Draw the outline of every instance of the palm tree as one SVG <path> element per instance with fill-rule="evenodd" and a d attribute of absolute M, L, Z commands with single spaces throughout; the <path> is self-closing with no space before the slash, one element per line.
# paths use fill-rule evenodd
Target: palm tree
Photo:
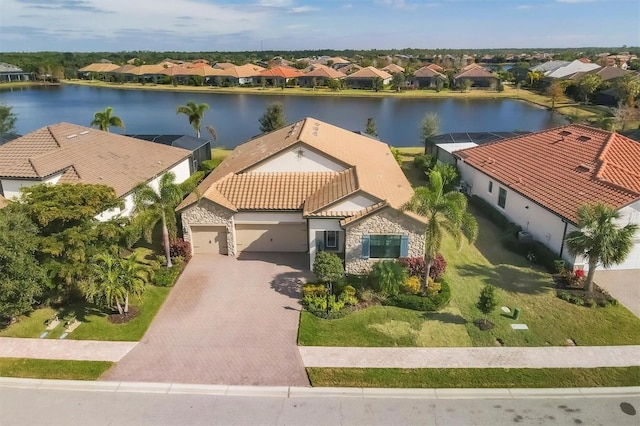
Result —
<path fill-rule="evenodd" d="M 127 300 L 127 291 L 120 279 L 121 275 L 118 259 L 112 255 L 107 253 L 103 253 L 95 256 L 95 265 L 92 276 L 83 288 L 86 299 L 99 305 L 111 307 L 116 307 L 120 315 L 124 315 L 123 303 Z"/>
<path fill-rule="evenodd" d="M 196 131 L 196 137 L 200 138 L 200 131 L 201 125 L 204 115 L 205 110 L 209 109 L 209 105 L 205 103 L 196 104 L 192 101 L 188 101 L 186 105 L 182 105 L 178 107 L 176 113 L 179 114 L 181 113 L 187 115 L 189 122 Z"/>
<path fill-rule="evenodd" d="M 638 224 L 628 224 L 623 227 L 618 227 L 614 222 L 620 218 L 620 212 L 602 203 L 583 205 L 578 208 L 578 230 L 569 233 L 565 241 L 569 253 L 574 256 L 583 255 L 588 261 L 589 268 L 584 288 L 588 292 L 593 292 L 593 279 L 596 268 L 600 265 L 606 268 L 623 261 L 629 254 L 633 246 L 634 235 L 638 229 Z"/>
<path fill-rule="evenodd" d="M 428 220 L 425 231 L 425 252 L 424 257 L 427 268 L 426 275 L 422 277 L 421 292 L 426 293 L 428 278 L 433 260 L 440 251 L 444 234 L 448 233 L 453 237 L 458 247 L 462 244 L 463 236 L 471 243 L 477 238 L 478 230 L 478 225 L 474 217 L 467 212 L 467 198 L 461 193 L 456 191 L 444 192 L 444 182 L 440 172 L 433 170 L 429 176 L 429 186 L 416 188 L 413 197 L 402 206 L 402 210 L 410 211 L 424 217 Z"/>
<path fill-rule="evenodd" d="M 181 184 L 175 184 L 175 174 L 171 172 L 167 172 L 160 177 L 157 191 L 150 186 L 142 183 L 137 186 L 134 191 L 134 224 L 138 226 L 144 233 L 145 239 L 150 242 L 153 229 L 158 222 L 162 223 L 163 243 L 168 268 L 172 266 L 170 255 L 170 240 L 175 238 L 176 232 L 176 216 L 175 209 L 183 198 L 185 191 Z"/>
<path fill-rule="evenodd" d="M 104 111 L 97 111 L 94 115 L 93 121 L 91 123 L 91 127 L 98 127 L 99 130 L 109 132 L 110 127 L 118 127 L 124 130 L 125 127 L 123 122 L 120 117 L 111 114 L 114 112 L 112 107 L 106 107 Z"/>

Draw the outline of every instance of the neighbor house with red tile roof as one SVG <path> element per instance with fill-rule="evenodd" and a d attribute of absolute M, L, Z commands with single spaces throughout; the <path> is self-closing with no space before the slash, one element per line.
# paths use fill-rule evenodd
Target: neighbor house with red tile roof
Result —
<path fill-rule="evenodd" d="M 380 70 L 372 66 L 369 66 L 348 75 L 345 79 L 346 85 L 351 88 L 373 88 L 375 84 L 375 79 L 380 79 L 385 85 L 390 83 L 392 78 L 391 74 L 385 71 Z"/>
<path fill-rule="evenodd" d="M 41 184 L 78 183 L 107 185 L 113 188 L 117 196 L 125 200 L 124 209 L 118 209 L 103 213 L 99 218 L 105 220 L 118 214 L 126 216 L 131 213 L 133 206 L 133 190 L 138 183 L 146 183 L 157 185 L 158 178 L 168 170 L 176 174 L 176 183 L 184 182 L 191 174 L 191 151 L 184 149 L 164 145 L 68 123 L 60 123 L 41 128 L 4 144 L 0 146 L 0 195 L 8 199 L 14 199 L 20 196 L 20 188 Z"/>
<path fill-rule="evenodd" d="M 280 86 L 298 78 L 305 74 L 300 70 L 286 66 L 277 66 L 275 67 L 269 68 L 262 71 L 256 75 L 256 80 L 259 84 L 264 78 L 266 85 L 276 86 Z"/>
<path fill-rule="evenodd" d="M 619 134 L 605 131 L 588 126 L 574 124 L 486 144 L 477 147 L 454 152 L 462 179 L 471 194 L 481 197 L 530 234 L 577 268 L 589 268 L 581 257 L 575 258 L 568 253 L 564 242 L 566 235 L 577 228 L 577 211 L 582 204 L 602 202 L 620 211 L 622 217 L 619 224 L 640 223 L 640 143 Z M 633 250 L 626 260 L 611 269 L 640 269 L 640 232 L 636 237 Z"/>
<path fill-rule="evenodd" d="M 221 253 L 236 257 L 251 252 L 295 252 L 308 254 L 310 269 L 318 251 L 331 251 L 344 258 L 347 273 L 363 274 L 378 260 L 412 256 L 423 256 L 425 221 L 412 213 L 401 211 L 401 206 L 413 196 L 413 190 L 394 158 L 387 144 L 312 118 L 306 118 L 280 129 L 251 140 L 237 147 L 177 208 L 181 215 L 185 240 L 190 241 L 194 253 Z"/>

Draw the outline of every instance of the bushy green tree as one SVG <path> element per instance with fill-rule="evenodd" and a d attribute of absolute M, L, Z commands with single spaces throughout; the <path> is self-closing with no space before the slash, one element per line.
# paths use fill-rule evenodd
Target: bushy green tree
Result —
<path fill-rule="evenodd" d="M 376 127 L 376 123 L 372 117 L 368 117 L 366 125 L 365 133 L 372 136 L 377 137 L 378 135 Z"/>
<path fill-rule="evenodd" d="M 36 296 L 41 294 L 46 284 L 46 274 L 36 257 L 38 244 L 37 229 L 33 223 L 21 212 L 12 212 L 6 209 L 0 209 L 0 318 L 12 318 L 30 311 L 35 301 Z"/>
<path fill-rule="evenodd" d="M 344 268 L 341 259 L 334 253 L 323 251 L 321 251 L 316 254 L 312 270 L 318 279 L 322 282 L 327 283 L 335 282 L 344 275 Z"/>
<path fill-rule="evenodd" d="M 546 94 L 550 99 L 552 103 L 551 110 L 555 110 L 555 103 L 564 96 L 564 92 L 565 88 L 559 81 L 554 81 L 546 90 Z"/>
<path fill-rule="evenodd" d="M 578 91 L 583 97 L 584 102 L 588 104 L 589 97 L 595 93 L 598 89 L 602 82 L 602 77 L 598 74 L 587 74 L 578 82 L 577 87 Z"/>
<path fill-rule="evenodd" d="M 439 135 L 440 129 L 440 117 L 435 113 L 426 113 L 420 125 L 421 135 L 423 144 L 425 148 L 425 154 L 431 154 L 432 156 L 435 146 L 435 136 Z"/>
<path fill-rule="evenodd" d="M 14 131 L 17 118 L 16 114 L 12 112 L 12 107 L 5 104 L 0 104 L 0 133 L 10 133 Z"/>
<path fill-rule="evenodd" d="M 476 307 L 484 314 L 484 323 L 487 324 L 487 317 L 490 313 L 494 311 L 498 304 L 498 301 L 496 293 L 496 288 L 491 285 L 486 285 L 481 291 Z"/>
<path fill-rule="evenodd" d="M 398 72 L 393 74 L 392 78 L 391 83 L 392 88 L 397 92 L 401 92 L 405 88 L 406 84 L 406 79 L 405 75 L 401 72 Z"/>
<path fill-rule="evenodd" d="M 640 94 L 640 76 L 636 73 L 629 73 L 616 80 L 614 86 L 619 92 L 623 100 L 627 107 L 633 108 L 636 104 L 636 100 Z"/>
<path fill-rule="evenodd" d="M 286 125 L 286 119 L 284 113 L 284 105 L 280 102 L 274 102 L 267 105 L 265 112 L 259 120 L 261 132 L 266 133 L 282 128 Z"/>

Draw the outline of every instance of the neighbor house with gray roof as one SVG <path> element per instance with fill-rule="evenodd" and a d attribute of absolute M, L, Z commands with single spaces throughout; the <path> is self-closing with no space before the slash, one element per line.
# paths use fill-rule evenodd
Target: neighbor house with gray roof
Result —
<path fill-rule="evenodd" d="M 216 253 L 237 256 L 253 252 L 291 252 L 308 254 L 310 269 L 318 251 L 331 251 L 343 258 L 347 273 L 364 274 L 377 260 L 424 255 L 424 219 L 400 208 L 414 195 L 411 186 L 396 162 L 387 144 L 312 118 L 306 118 L 240 145 L 176 208 L 182 217 L 184 239 L 190 242 L 194 253 Z"/>

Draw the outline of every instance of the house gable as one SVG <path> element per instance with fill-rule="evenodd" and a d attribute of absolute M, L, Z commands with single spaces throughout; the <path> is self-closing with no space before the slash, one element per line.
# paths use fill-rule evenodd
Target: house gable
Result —
<path fill-rule="evenodd" d="M 380 201 L 375 199 L 368 194 L 359 192 L 336 203 L 325 209 L 325 211 L 330 212 L 356 212 L 371 206 Z"/>
<path fill-rule="evenodd" d="M 302 142 L 299 142 L 291 146 L 255 165 L 245 170 L 244 173 L 263 172 L 339 172 L 348 168 L 343 164 L 323 153 L 310 147 Z"/>

